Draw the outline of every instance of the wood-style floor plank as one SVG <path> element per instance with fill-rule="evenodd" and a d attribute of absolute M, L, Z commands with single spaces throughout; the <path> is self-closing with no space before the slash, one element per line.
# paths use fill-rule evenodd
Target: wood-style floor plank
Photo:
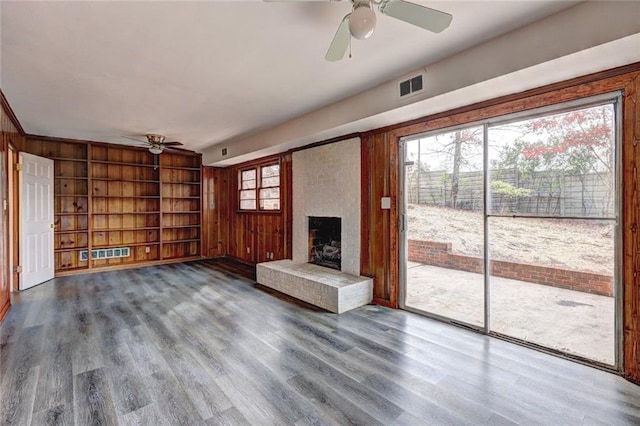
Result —
<path fill-rule="evenodd" d="M 75 424 L 73 409 L 73 402 L 62 404 L 46 410 L 40 411 L 33 414 L 31 425 L 34 426 L 40 426 L 44 425 L 51 426 L 63 426 Z"/>
<path fill-rule="evenodd" d="M 59 278 L 15 295 L 13 306 L 0 328 L 0 424 L 39 425 L 249 425 L 422 425 L 640 424 L 640 388 L 621 377 L 402 311 L 371 305 L 337 316 L 257 287 L 243 265 L 215 260 L 166 265 Z"/>
<path fill-rule="evenodd" d="M 108 425 L 117 423 L 117 418 L 106 377 L 106 371 L 102 368 L 81 373 L 74 376 L 74 408 L 75 424 L 79 425 L 83 424 L 88 425 Z"/>

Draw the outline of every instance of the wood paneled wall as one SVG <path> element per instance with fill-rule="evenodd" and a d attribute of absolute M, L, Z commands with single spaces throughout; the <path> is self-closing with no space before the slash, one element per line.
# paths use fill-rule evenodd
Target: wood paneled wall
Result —
<path fill-rule="evenodd" d="M 364 134 L 361 139 L 362 153 L 362 175 L 361 182 L 362 186 L 361 233 L 361 274 L 374 278 L 373 298 L 375 303 L 394 308 L 398 308 L 399 258 L 399 248 L 398 243 L 399 237 L 397 225 L 398 217 L 398 208 L 382 209 L 380 201 L 381 197 L 390 197 L 392 206 L 397 206 L 398 186 L 398 140 L 391 134 L 387 132 Z"/>
<path fill-rule="evenodd" d="M 0 323 L 10 308 L 10 290 L 9 285 L 12 272 L 12 261 L 9 257 L 9 211 L 15 206 L 9 205 L 9 173 L 12 173 L 9 158 L 9 144 L 16 148 L 22 146 L 24 139 L 24 133 L 20 125 L 12 111 L 2 92 L 0 90 L 0 266 Z"/>
<path fill-rule="evenodd" d="M 207 180 L 203 184 L 205 189 L 203 209 L 203 218 L 207 228 L 203 230 L 206 242 L 203 251 L 211 256 L 228 256 L 240 261 L 252 264 L 273 260 L 291 258 L 292 206 L 292 165 L 290 152 L 277 156 L 272 156 L 222 169 L 209 167 L 204 167 L 203 177 Z M 281 167 L 280 183 L 282 209 L 278 212 L 247 212 L 239 211 L 238 190 L 238 174 L 240 170 L 259 165 L 272 163 L 279 160 Z M 267 253 L 273 253 L 273 258 L 267 258 Z"/>
<path fill-rule="evenodd" d="M 559 83 L 514 95 L 508 96 L 369 132 L 362 136 L 363 158 L 363 235 L 362 272 L 375 278 L 374 295 L 376 302 L 396 307 L 398 303 L 399 278 L 398 274 L 399 252 L 397 237 L 399 233 L 397 193 L 399 193 L 398 176 L 400 168 L 399 139 L 403 137 L 544 106 L 615 91 L 623 91 L 623 121 L 624 125 L 622 147 L 623 169 L 623 252 L 624 332 L 624 374 L 630 380 L 640 384 L 640 194 L 640 181 L 637 170 L 640 157 L 640 63 Z M 384 211 L 379 208 L 382 196 L 391 196 L 393 209 Z"/>
<path fill-rule="evenodd" d="M 230 209 L 229 196 L 230 192 L 228 176 L 229 174 L 227 169 L 203 166 L 202 175 L 203 200 L 202 203 L 203 209 L 202 238 L 202 252 L 204 257 L 218 257 L 226 255 L 229 230 L 229 213 Z"/>
<path fill-rule="evenodd" d="M 638 168 L 640 160 L 640 73 L 630 76 L 625 88 L 623 119 L 623 231 L 624 309 L 624 351 L 625 373 L 626 377 L 635 382 L 640 384 L 640 233 L 638 228 L 640 224 L 640 181 L 638 175 Z"/>

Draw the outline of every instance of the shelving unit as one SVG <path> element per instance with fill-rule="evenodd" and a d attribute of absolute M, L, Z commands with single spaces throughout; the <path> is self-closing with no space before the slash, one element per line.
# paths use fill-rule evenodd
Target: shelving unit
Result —
<path fill-rule="evenodd" d="M 188 156 L 169 153 L 163 153 L 161 157 L 161 207 L 162 259 L 200 256 L 201 238 L 201 171 L 200 164 L 202 159 L 198 156 Z"/>
<path fill-rule="evenodd" d="M 174 261 L 200 256 L 201 220 L 200 155 L 165 152 L 157 157 L 146 150 L 118 145 L 45 139 L 29 139 L 27 146 L 27 152 L 54 160 L 55 178 L 54 198 L 55 208 L 55 235 L 54 240 L 56 273 L 68 273 L 99 268 L 161 262 L 165 260 Z"/>
<path fill-rule="evenodd" d="M 90 260 L 92 267 L 100 267 L 156 261 L 160 259 L 160 194 L 159 167 L 155 156 L 146 151 L 132 149 L 127 147 L 107 146 L 92 146 L 90 168 L 92 209 L 90 226 L 91 230 L 91 250 L 129 247 L 128 256 L 115 256 L 111 250 L 108 256 L 96 256 L 93 251 Z M 106 252 L 100 250 L 101 255 Z"/>

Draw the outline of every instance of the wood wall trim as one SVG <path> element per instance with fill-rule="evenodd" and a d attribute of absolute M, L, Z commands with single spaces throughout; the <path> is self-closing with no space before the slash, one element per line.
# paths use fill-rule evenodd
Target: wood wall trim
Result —
<path fill-rule="evenodd" d="M 4 111 L 8 118 L 15 127 L 19 135 L 24 137 L 26 134 L 21 124 L 1 89 L 0 90 L 0 106 Z"/>
<path fill-rule="evenodd" d="M 9 206 L 12 210 L 13 222 L 13 227 L 12 234 L 13 238 L 11 243 L 13 246 L 13 258 L 9 260 L 9 264 L 10 272 L 13 277 L 13 287 L 10 289 L 12 292 L 19 291 L 20 285 L 20 273 L 16 272 L 14 266 L 20 264 L 20 234 L 19 230 L 20 210 L 20 196 L 19 198 L 20 188 L 19 184 L 20 180 L 19 173 L 15 168 L 15 165 L 18 164 L 19 156 L 19 148 L 10 143 L 8 153 L 9 168 L 8 173 L 12 173 L 13 187 L 8 187 L 8 191 L 12 191 L 13 195 L 11 199 L 14 202 Z"/>
<path fill-rule="evenodd" d="M 292 154 L 284 155 L 281 165 L 281 201 L 284 205 L 282 211 L 284 215 L 283 220 L 284 224 L 282 239 L 283 250 L 282 259 L 292 259 L 293 215 L 293 196 L 292 192 L 293 185 L 293 181 L 292 177 L 293 173 L 293 158 Z"/>
<path fill-rule="evenodd" d="M 638 173 L 638 160 L 640 156 L 640 76 L 636 75 L 625 87 L 623 122 L 623 240 L 624 313 L 624 374 L 627 379 L 640 384 L 640 234 L 639 226 L 640 216 L 640 183 Z"/>

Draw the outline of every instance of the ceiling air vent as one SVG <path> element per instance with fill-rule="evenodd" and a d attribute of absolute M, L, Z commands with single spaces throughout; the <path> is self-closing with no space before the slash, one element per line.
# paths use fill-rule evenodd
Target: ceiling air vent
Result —
<path fill-rule="evenodd" d="M 423 90 L 423 75 L 421 74 L 400 82 L 399 85 L 399 94 L 401 98 L 407 96 L 412 95 Z"/>

